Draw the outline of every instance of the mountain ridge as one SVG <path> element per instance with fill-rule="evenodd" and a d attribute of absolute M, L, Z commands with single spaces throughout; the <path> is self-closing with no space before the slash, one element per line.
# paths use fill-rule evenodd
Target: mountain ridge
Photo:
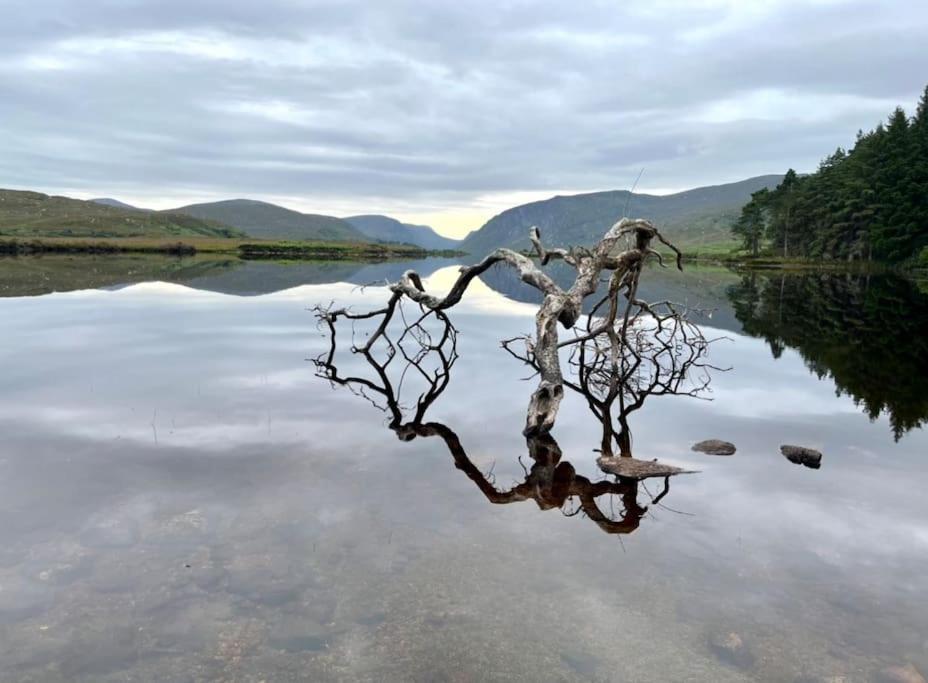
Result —
<path fill-rule="evenodd" d="M 461 240 L 444 237 L 430 227 L 408 224 L 383 214 L 361 214 L 342 218 L 301 212 L 264 201 L 241 198 L 191 204 L 165 211 L 145 210 L 106 196 L 88 201 L 57 198 L 59 202 L 76 202 L 67 227 L 36 235 L 100 235 L 100 213 L 109 221 L 124 222 L 133 228 L 115 229 L 114 236 L 146 234 L 144 225 L 151 226 L 150 236 L 191 234 L 232 235 L 275 240 L 405 243 L 431 250 L 463 250 L 477 257 L 498 247 L 529 249 L 528 227 L 538 226 L 546 243 L 552 246 L 588 245 L 596 242 L 618 217 L 626 215 L 651 219 L 676 244 L 682 248 L 732 242 L 729 230 L 753 192 L 778 185 L 781 175 L 762 175 L 734 182 L 693 188 L 666 196 L 617 190 L 555 196 L 505 209 Z M 20 213 L 19 220 L 25 224 L 41 223 L 42 215 Z M 79 216 L 84 214 L 84 224 L 80 224 Z M 0 231 L 4 227 L 0 216 Z"/>
<path fill-rule="evenodd" d="M 203 219 L 214 220 L 241 230 L 251 237 L 284 240 L 368 242 L 368 238 L 348 222 L 332 216 L 303 213 L 274 204 L 253 199 L 231 199 L 187 205 L 170 211 Z"/>
<path fill-rule="evenodd" d="M 434 229 L 429 226 L 404 223 L 389 216 L 378 214 L 364 214 L 348 217 L 344 219 L 370 238 L 385 242 L 397 242 L 414 244 L 430 250 L 440 250 L 459 249 L 461 241 L 439 235 Z"/>
<path fill-rule="evenodd" d="M 488 253 L 499 246 L 520 249 L 529 248 L 528 229 L 533 225 L 538 227 L 546 243 L 553 246 L 588 245 L 595 243 L 618 218 L 625 215 L 650 219 L 656 223 L 664 235 L 683 246 L 691 246 L 703 243 L 730 241 L 729 231 L 741 208 L 750 199 L 751 193 L 766 187 L 775 187 L 783 176 L 772 174 L 754 177 L 735 182 L 699 187 L 668 195 L 656 195 L 619 190 L 610 190 L 572 195 L 560 195 L 510 208 L 496 215 L 464 239 L 460 248 L 473 254 Z"/>

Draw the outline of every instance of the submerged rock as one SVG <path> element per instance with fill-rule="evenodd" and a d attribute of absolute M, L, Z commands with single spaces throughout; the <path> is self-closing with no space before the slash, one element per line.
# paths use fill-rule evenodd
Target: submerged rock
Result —
<path fill-rule="evenodd" d="M 926 683 L 926 679 L 913 664 L 910 663 L 904 666 L 891 666 L 881 670 L 874 680 L 878 683 Z"/>
<path fill-rule="evenodd" d="M 822 453 L 813 449 L 800 446 L 788 445 L 781 445 L 780 449 L 782 454 L 793 463 L 805 466 L 814 469 L 819 469 L 821 465 Z"/>
<path fill-rule="evenodd" d="M 692 450 L 712 455 L 719 455 L 723 456 L 732 455 L 736 452 L 736 448 L 733 443 L 717 439 L 708 439 L 697 443 L 692 446 Z"/>
<path fill-rule="evenodd" d="M 709 646 L 713 653 L 724 663 L 743 669 L 751 668 L 755 660 L 754 655 L 746 645 L 740 635 L 735 632 L 722 632 L 709 635 Z"/>

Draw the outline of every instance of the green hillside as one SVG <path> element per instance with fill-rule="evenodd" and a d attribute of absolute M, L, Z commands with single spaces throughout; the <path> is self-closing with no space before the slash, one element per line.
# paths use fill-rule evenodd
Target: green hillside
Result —
<path fill-rule="evenodd" d="M 460 248 L 478 256 L 500 246 L 522 249 L 529 247 L 528 230 L 532 225 L 538 226 L 546 243 L 554 246 L 587 245 L 594 243 L 621 216 L 646 218 L 655 222 L 665 235 L 683 247 L 697 247 L 731 241 L 730 228 L 752 193 L 764 188 L 776 187 L 782 176 L 766 175 L 728 184 L 698 188 L 666 196 L 636 194 L 625 191 L 610 191 L 568 196 L 559 196 L 509 209 L 491 219 L 481 228 L 467 236 Z"/>
<path fill-rule="evenodd" d="M 280 240 L 317 241 L 338 241 L 369 242 L 369 238 L 346 221 L 329 216 L 302 213 L 269 203 L 245 199 L 236 199 L 208 203 L 194 204 L 178 208 L 172 211 L 201 219 L 216 221 L 236 228 L 255 238 Z"/>
<path fill-rule="evenodd" d="M 0 235 L 6 236 L 40 238 L 45 237 L 164 237 L 187 236 L 229 237 L 240 236 L 238 231 L 216 222 L 170 212 L 145 212 L 104 205 L 91 201 L 86 201 L 28 191 L 0 190 Z"/>

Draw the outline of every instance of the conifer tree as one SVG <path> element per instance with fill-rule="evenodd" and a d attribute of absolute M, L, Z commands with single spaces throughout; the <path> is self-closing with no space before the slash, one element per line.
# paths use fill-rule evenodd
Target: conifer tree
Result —
<path fill-rule="evenodd" d="M 760 244 L 766 230 L 766 221 L 765 216 L 767 203 L 769 199 L 769 191 L 765 188 L 757 192 L 753 193 L 751 201 L 743 207 L 741 215 L 731 230 L 742 239 L 743 248 L 751 252 L 754 257 L 759 254 Z"/>
<path fill-rule="evenodd" d="M 802 177 L 790 169 L 777 189 L 761 196 L 753 195 L 732 231 L 753 251 L 757 246 L 750 236 L 759 221 L 765 224 L 765 235 L 775 249 L 785 257 L 806 257 L 828 259 L 903 261 L 914 259 L 924 250 L 928 261 L 928 90 L 926 86 L 913 118 L 908 118 L 902 107 L 897 107 L 885 125 L 881 124 L 869 133 L 858 132 L 856 143 L 849 151 L 839 149 L 823 160 L 815 173 Z"/>

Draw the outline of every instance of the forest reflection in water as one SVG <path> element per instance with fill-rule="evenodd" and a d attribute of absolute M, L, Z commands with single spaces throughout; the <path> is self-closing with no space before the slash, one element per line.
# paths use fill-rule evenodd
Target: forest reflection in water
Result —
<path fill-rule="evenodd" d="M 833 379 L 839 394 L 848 394 L 871 419 L 887 413 L 895 439 L 928 421 L 928 390 L 924 382 L 928 370 L 928 282 L 896 274 L 806 270 L 794 271 L 751 270 L 696 266 L 683 275 L 652 269 L 641 285 L 645 296 L 684 302 L 691 305 L 690 318 L 697 322 L 766 340 L 774 358 L 779 358 L 787 347 L 797 350 L 816 377 Z M 501 269 L 484 276 L 488 285 L 517 300 L 535 302 L 537 295 Z M 568 277 L 568 271 L 554 267 L 554 277 Z"/>
<path fill-rule="evenodd" d="M 915 281 L 892 275 L 814 273 L 761 275 L 755 271 L 741 274 L 741 280 L 728 288 L 728 295 L 743 333 L 766 340 L 774 357 L 778 358 L 787 347 L 798 350 L 810 370 L 820 378 L 832 378 L 839 393 L 848 393 L 872 420 L 886 412 L 897 441 L 906 431 L 922 426 L 928 418 L 928 390 L 924 381 L 928 376 L 928 295 Z"/>

